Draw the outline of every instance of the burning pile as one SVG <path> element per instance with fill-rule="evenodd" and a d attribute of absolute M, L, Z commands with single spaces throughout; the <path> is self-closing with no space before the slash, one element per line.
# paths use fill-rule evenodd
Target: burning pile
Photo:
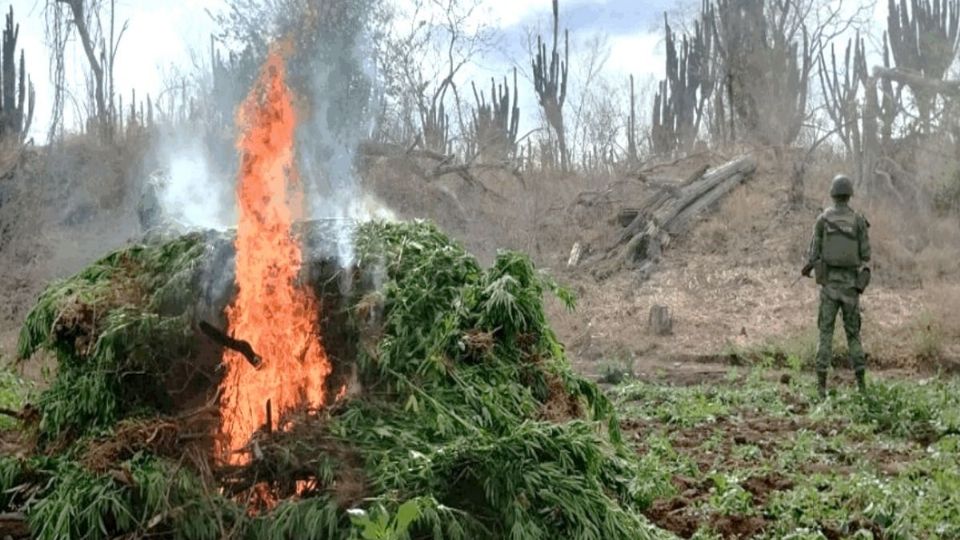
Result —
<path fill-rule="evenodd" d="M 328 244 L 334 235 L 325 222 L 301 222 L 298 182 L 292 159 L 294 113 L 278 57 L 272 57 L 243 111 L 242 165 L 238 193 L 242 216 L 236 234 L 200 233 L 112 253 L 70 279 L 49 286 L 27 318 L 19 345 L 23 359 L 43 348 L 56 354 L 59 368 L 50 386 L 21 417 L 34 439 L 21 456 L 0 458 L 0 513 L 24 519 L 0 522 L 0 533 L 46 539 L 127 537 L 292 539 L 357 537 L 372 538 L 658 538 L 640 513 L 649 496 L 640 489 L 639 470 L 622 441 L 612 406 L 594 385 L 574 375 L 544 315 L 541 296 L 548 291 L 571 303 L 569 296 L 518 253 L 503 253 L 488 270 L 429 223 L 363 223 L 353 230 L 356 266 L 340 269 Z"/>
<path fill-rule="evenodd" d="M 303 258 L 300 245 L 291 234 L 293 223 L 302 219 L 303 194 L 293 160 L 296 117 L 290 92 L 285 83 L 285 68 L 279 51 L 271 51 L 260 81 L 241 108 L 243 132 L 240 142 L 241 164 L 237 196 L 240 216 L 236 242 L 236 269 L 237 297 L 227 310 L 229 328 L 233 334 L 245 337 L 262 358 L 264 364 L 253 366 L 237 351 L 227 351 L 223 357 L 227 372 L 221 384 L 221 399 L 223 447 L 221 452 L 230 463 L 243 463 L 245 454 L 239 452 L 257 428 L 273 421 L 265 414 L 268 409 L 281 415 L 303 405 L 319 409 L 324 403 L 324 384 L 331 368 L 319 337 L 319 307 L 312 291 L 296 285 Z"/>
<path fill-rule="evenodd" d="M 185 538 L 326 538 L 348 536 L 350 528 L 389 515 L 421 536 L 484 538 L 508 537 L 641 538 L 653 536 L 640 513 L 645 499 L 635 464 L 621 443 L 611 406 L 595 386 L 574 375 L 544 317 L 540 295 L 549 289 L 567 297 L 519 254 L 505 253 L 487 270 L 430 224 L 367 223 L 355 229 L 358 267 L 339 271 L 330 261 L 304 261 L 304 273 L 325 314 L 319 322 L 332 366 L 325 390 L 351 382 L 347 397 L 318 411 L 305 399 L 299 408 L 277 417 L 276 429 L 251 432 L 249 457 L 241 463 L 224 463 L 214 455 L 216 434 L 226 420 L 214 396 L 229 376 L 218 369 L 223 350 L 196 330 L 196 324 L 236 298 L 219 294 L 211 274 L 230 259 L 234 240 L 225 234 L 193 234 L 161 245 L 139 246 L 109 255 L 81 273 L 48 289 L 27 319 L 20 350 L 25 357 L 42 347 L 57 353 L 59 369 L 51 386 L 36 399 L 35 446 L 23 456 L 0 459 L 0 511 L 23 511 L 33 535 L 40 538 L 103 537 L 124 534 Z M 308 244 L 330 233 L 319 223 L 307 223 L 297 233 Z M 354 290 L 341 295 L 335 277 L 338 271 L 353 272 Z"/>

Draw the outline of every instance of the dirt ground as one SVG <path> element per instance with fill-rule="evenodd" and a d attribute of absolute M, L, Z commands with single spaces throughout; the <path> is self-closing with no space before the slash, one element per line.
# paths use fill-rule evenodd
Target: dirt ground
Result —
<path fill-rule="evenodd" d="M 806 204 L 800 209 L 787 208 L 787 185 L 779 170 L 760 159 L 760 169 L 686 233 L 672 240 L 650 277 L 624 271 L 600 283 L 583 269 L 559 268 L 560 280 L 576 292 L 580 300 L 576 313 L 565 313 L 555 305 L 551 316 L 575 361 L 586 371 L 596 373 L 612 365 L 630 365 L 639 374 L 661 371 L 673 372 L 682 377 L 689 372 L 723 370 L 703 365 L 737 356 L 753 356 L 766 352 L 781 356 L 794 355 L 809 362 L 816 350 L 818 289 L 811 279 L 796 280 L 805 258 L 810 232 L 827 190 L 829 176 L 808 178 Z M 895 230 L 899 215 L 870 208 L 861 209 L 870 217 L 874 249 L 874 282 L 862 298 L 863 338 L 872 367 L 933 369 L 955 367 L 960 351 L 960 326 L 953 322 L 955 309 L 960 307 L 960 290 L 956 274 L 943 273 L 935 263 L 923 267 L 912 261 L 957 256 L 958 242 L 930 243 L 925 248 L 909 254 L 902 246 L 908 239 Z M 648 314 L 654 305 L 668 306 L 673 316 L 673 333 L 662 338 L 647 331 Z M 841 343 L 842 325 L 837 323 L 837 343 Z M 680 166 L 674 176 L 682 179 L 684 172 Z"/>
<path fill-rule="evenodd" d="M 20 150 L 0 149 L 0 364 L 15 357 L 17 336 L 23 320 L 39 294 L 51 281 L 71 275 L 102 255 L 137 238 L 140 232 L 127 184 L 129 171 L 124 170 L 124 153 L 114 149 L 90 147 L 83 140 L 68 141 L 62 154 L 50 155 L 44 149 L 28 146 Z M 36 366 L 27 365 L 27 372 L 36 375 Z"/>
<path fill-rule="evenodd" d="M 594 376 L 619 365 L 642 376 L 674 378 L 679 381 L 722 374 L 730 359 L 768 352 L 782 358 L 793 356 L 809 360 L 815 349 L 816 286 L 809 280 L 794 281 L 802 264 L 812 223 L 825 201 L 831 170 L 810 169 L 805 183 L 806 199 L 800 208 L 787 207 L 787 177 L 770 154 L 753 151 L 760 165 L 757 173 L 696 222 L 689 231 L 671 239 L 653 273 L 647 277 L 626 270 L 599 282 L 586 267 L 567 268 L 566 262 L 573 242 L 589 243 L 618 226 L 611 221 L 620 207 L 632 205 L 657 184 L 682 181 L 695 168 L 720 165 L 730 156 L 702 154 L 674 162 L 646 164 L 637 171 L 593 177 L 578 175 L 523 177 L 493 170 L 471 182 L 449 176 L 433 180 L 411 179 L 419 170 L 384 162 L 369 164 L 363 186 L 402 218 L 423 217 L 433 219 L 487 263 L 500 247 L 524 250 L 578 296 L 578 310 L 567 313 L 557 301 L 548 302 L 550 319 L 578 369 Z M 39 292 L 52 280 L 69 275 L 111 249 L 135 240 L 140 233 L 134 209 L 137 173 L 123 168 L 120 154 L 77 144 L 55 160 L 37 147 L 0 158 L 0 359 L 12 360 L 20 324 Z M 864 340 L 873 367 L 923 369 L 955 366 L 960 355 L 960 323 L 952 313 L 960 306 L 960 276 L 954 262 L 960 254 L 955 222 L 923 222 L 906 226 L 901 215 L 873 205 L 863 209 L 871 220 L 874 243 L 874 283 L 863 298 Z M 653 305 L 668 306 L 673 316 L 673 334 L 660 337 L 648 333 L 647 316 Z"/>

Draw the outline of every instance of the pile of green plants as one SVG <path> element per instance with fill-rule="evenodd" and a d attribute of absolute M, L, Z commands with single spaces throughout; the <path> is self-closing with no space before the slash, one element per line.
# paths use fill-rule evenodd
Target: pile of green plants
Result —
<path fill-rule="evenodd" d="M 203 356 L 194 299 L 208 293 L 209 272 L 228 239 L 196 233 L 156 245 L 132 247 L 109 255 L 72 278 L 50 286 L 26 320 L 19 349 L 24 358 L 43 348 L 56 354 L 59 368 L 49 388 L 37 398 L 38 420 L 20 428 L 34 430 L 36 445 L 26 457 L 0 457 L 0 512 L 22 512 L 32 536 L 43 539 L 112 537 L 305 539 L 312 538 L 664 538 L 640 513 L 649 499 L 634 454 L 623 443 L 613 406 L 595 386 L 574 374 L 544 316 L 543 295 L 551 292 L 572 307 L 573 299 L 520 253 L 504 252 L 487 268 L 429 223 L 362 223 L 354 232 L 357 283 L 341 306 L 358 343 L 353 361 L 357 391 L 323 411 L 291 416 L 288 429 L 258 434 L 257 450 L 248 466 L 220 466 L 195 443 L 202 414 L 181 410 L 170 392 L 166 374 L 181 362 Z"/>

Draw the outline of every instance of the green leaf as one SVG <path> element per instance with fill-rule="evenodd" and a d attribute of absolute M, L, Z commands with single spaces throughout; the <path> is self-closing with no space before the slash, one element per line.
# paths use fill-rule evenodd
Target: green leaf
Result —
<path fill-rule="evenodd" d="M 420 512 L 419 501 L 416 499 L 410 499 L 401 505 L 397 511 L 395 533 L 405 533 L 409 527 L 419 516 Z"/>

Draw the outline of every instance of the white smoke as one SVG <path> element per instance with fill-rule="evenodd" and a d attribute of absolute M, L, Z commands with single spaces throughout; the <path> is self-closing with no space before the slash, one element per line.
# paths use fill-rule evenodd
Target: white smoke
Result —
<path fill-rule="evenodd" d="M 322 32 L 297 55 L 295 69 L 300 76 L 297 91 L 305 94 L 309 102 L 298 127 L 297 142 L 298 163 L 307 189 L 309 218 L 327 221 L 334 225 L 338 262 L 344 267 L 352 266 L 355 261 L 353 234 L 355 223 L 375 219 L 394 220 L 393 214 L 371 196 L 364 193 L 355 168 L 358 149 L 363 141 L 369 139 L 374 129 L 374 107 L 378 94 L 373 45 L 368 26 L 374 4 L 367 0 L 357 2 L 344 12 L 343 26 Z"/>
<path fill-rule="evenodd" d="M 355 168 L 358 148 L 373 132 L 375 118 L 373 113 L 378 94 L 373 42 L 370 33 L 372 13 L 378 0 L 352 0 L 338 5 L 341 19 L 327 23 L 318 31 L 304 32 L 297 26 L 301 21 L 290 14 L 283 15 L 291 19 L 277 24 L 281 36 L 293 27 L 292 35 L 297 36 L 295 52 L 287 58 L 288 83 L 297 97 L 296 165 L 306 196 L 305 219 L 325 221 L 334 230 L 336 253 L 312 253 L 317 258 L 336 256 L 341 266 L 350 268 L 355 262 L 353 234 L 357 223 L 370 220 L 395 220 L 394 214 L 363 191 Z M 161 141 L 156 150 L 156 162 L 162 169 L 164 178 L 158 197 L 166 219 L 184 228 L 225 228 L 235 225 L 237 215 L 235 197 L 237 161 L 239 157 L 233 149 L 215 151 L 205 145 L 204 135 L 178 133 Z M 221 95 L 211 94 L 219 110 L 227 114 L 249 90 L 244 76 L 237 76 Z M 254 59 L 241 67 L 255 73 L 260 69 L 260 61 Z"/>
<path fill-rule="evenodd" d="M 201 136 L 179 133 L 174 137 L 168 137 L 160 144 L 157 158 L 161 166 L 161 176 L 158 197 L 165 219 L 185 229 L 226 229 L 235 222 L 233 205 L 229 203 L 232 190 L 229 186 L 230 182 L 217 177 Z"/>

